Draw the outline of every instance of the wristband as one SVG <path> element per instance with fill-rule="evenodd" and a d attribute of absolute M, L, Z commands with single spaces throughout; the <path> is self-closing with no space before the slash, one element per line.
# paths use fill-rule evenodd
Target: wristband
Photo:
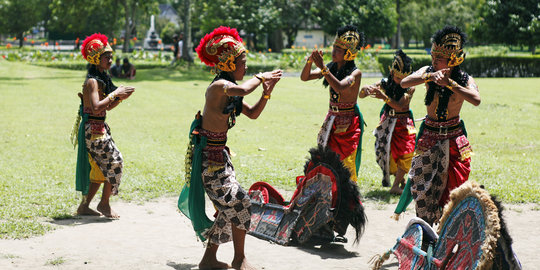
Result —
<path fill-rule="evenodd" d="M 329 72 L 328 68 L 325 66 L 325 68 L 324 66 L 322 70 L 321 68 L 321 74 L 324 75 L 328 74 Z"/>
<path fill-rule="evenodd" d="M 270 99 L 271 96 L 267 94 L 265 94 L 264 93 L 263 98 L 267 100 Z"/>

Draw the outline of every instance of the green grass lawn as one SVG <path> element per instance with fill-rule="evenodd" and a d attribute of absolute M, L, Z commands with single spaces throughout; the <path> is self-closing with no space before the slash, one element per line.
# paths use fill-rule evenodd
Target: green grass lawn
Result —
<path fill-rule="evenodd" d="M 76 93 L 80 91 L 85 76 L 85 72 L 45 68 L 13 62 L 0 61 L 0 203 L 0 238 L 22 238 L 40 234 L 54 228 L 47 220 L 72 217 L 80 200 L 80 195 L 74 188 L 76 153 L 68 139 L 80 104 Z M 136 93 L 107 115 L 113 136 L 125 160 L 124 174 L 119 196 L 112 201 L 122 200 L 141 202 L 162 196 L 178 196 L 183 184 L 184 156 L 187 144 L 187 132 L 195 113 L 203 107 L 205 90 L 212 77 L 208 72 L 191 69 L 178 70 L 154 69 L 138 71 L 136 81 L 118 81 L 114 83 L 136 86 Z M 540 78 L 524 78 L 486 79 L 478 78 L 477 82 L 482 96 L 482 103 L 478 108 L 466 103 L 463 108 L 462 117 L 466 123 L 471 143 L 476 154 L 473 158 L 471 178 L 485 185 L 487 189 L 507 202 L 540 202 L 539 174 L 540 100 L 537 95 Z M 322 87 L 321 81 L 302 82 L 297 78 L 284 78 L 279 82 L 263 114 L 255 122 L 244 116 L 239 118 L 235 127 L 229 131 L 228 145 L 234 153 L 233 159 L 239 180 L 246 189 L 255 181 L 265 181 L 284 189 L 293 190 L 296 176 L 300 175 L 309 149 L 316 145 L 316 136 L 327 111 L 328 91 Z M 368 126 L 363 140 L 363 152 L 359 183 L 362 194 L 368 199 L 394 203 L 398 198 L 387 194 L 380 184 L 381 172 L 374 159 L 372 130 L 376 127 L 382 101 L 369 98 L 358 101 Z M 418 87 L 412 106 L 416 118 L 422 117 L 426 111 L 423 105 L 424 88 Z M 245 99 L 252 104 L 260 97 L 261 88 Z M 365 78 L 362 84 L 373 83 L 381 78 Z"/>

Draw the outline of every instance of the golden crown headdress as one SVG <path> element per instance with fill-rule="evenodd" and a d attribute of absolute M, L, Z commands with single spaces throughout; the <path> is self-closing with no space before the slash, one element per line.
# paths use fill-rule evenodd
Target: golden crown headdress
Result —
<path fill-rule="evenodd" d="M 400 79 L 402 79 L 406 77 L 412 73 L 412 68 L 413 67 L 409 66 L 408 70 L 404 70 L 405 68 L 404 62 L 400 55 L 396 55 L 393 62 L 391 66 L 389 66 L 390 73 L 391 73 L 393 77 Z"/>
<path fill-rule="evenodd" d="M 345 56 L 344 55 L 344 60 L 349 61 L 351 61 L 355 59 L 358 53 L 358 51 L 357 47 L 360 40 L 360 37 L 358 33 L 354 31 L 347 31 L 347 32 L 340 36 L 336 36 L 334 43 L 334 45 L 343 49 L 347 50 Z"/>
<path fill-rule="evenodd" d="M 209 66 L 222 71 L 231 72 L 236 70 L 235 59 L 237 57 L 246 50 L 242 43 L 242 40 L 236 29 L 223 26 L 214 29 L 214 31 L 202 38 L 200 43 L 196 49 L 198 55 L 202 62 Z"/>
<path fill-rule="evenodd" d="M 439 57 L 449 59 L 448 66 L 453 67 L 461 64 L 464 60 L 466 54 L 463 52 L 462 45 L 462 38 L 460 34 L 454 33 L 450 33 L 442 37 L 440 45 L 433 41 L 431 52 L 432 56 Z"/>

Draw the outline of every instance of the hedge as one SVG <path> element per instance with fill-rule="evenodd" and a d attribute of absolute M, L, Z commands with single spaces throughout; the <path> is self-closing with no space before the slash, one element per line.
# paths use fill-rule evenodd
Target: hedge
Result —
<path fill-rule="evenodd" d="M 43 62 L 39 61 L 40 62 L 29 62 L 34 65 L 46 67 L 63 69 L 80 70 L 87 70 L 87 62 L 60 61 Z M 146 62 L 148 61 L 138 63 L 137 61 L 133 62 L 137 69 L 145 69 L 162 68 L 166 68 L 170 66 L 170 62 Z"/>
<path fill-rule="evenodd" d="M 462 64 L 462 68 L 468 73 L 475 77 L 540 77 L 540 56 L 482 56 L 468 55 Z M 431 65 L 431 57 L 428 55 L 409 55 L 413 60 L 413 70 L 417 70 L 423 66 Z M 377 58 L 380 70 L 385 76 L 388 76 L 388 66 L 390 66 L 393 60 L 393 55 L 379 55 Z"/>

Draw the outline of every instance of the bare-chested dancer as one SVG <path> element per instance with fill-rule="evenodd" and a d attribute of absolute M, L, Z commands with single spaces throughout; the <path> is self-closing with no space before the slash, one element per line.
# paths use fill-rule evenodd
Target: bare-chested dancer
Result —
<path fill-rule="evenodd" d="M 76 178 L 76 190 L 81 191 L 83 195 L 83 199 L 77 210 L 78 215 L 103 215 L 110 218 L 119 218 L 118 214 L 111 209 L 109 201 L 110 195 L 117 195 L 122 173 L 123 159 L 111 136 L 109 126 L 105 123 L 106 111 L 113 109 L 134 92 L 134 88 L 125 86 L 115 87 L 106 71 L 110 68 L 112 61 L 112 50 L 105 35 L 99 34 L 93 34 L 85 39 L 82 48 L 83 57 L 91 64 L 86 79 L 83 85 L 83 93 L 78 95 L 83 99 L 79 113 L 81 120 L 78 130 L 77 142 L 79 146 L 78 152 Z M 98 212 L 89 208 L 89 204 L 102 184 L 104 184 L 102 196 L 97 208 Z"/>
<path fill-rule="evenodd" d="M 246 260 L 244 250 L 245 237 L 250 225 L 251 213 L 251 205 L 249 197 L 236 180 L 234 168 L 231 162 L 229 150 L 226 146 L 227 131 L 234 126 L 237 117 L 242 113 L 252 119 L 258 118 L 270 98 L 272 91 L 282 74 L 282 70 L 260 73 L 239 85 L 237 81 L 242 80 L 246 72 L 246 51 L 236 29 L 221 26 L 203 38 L 196 50 L 201 61 L 215 69 L 217 75 L 206 91 L 203 115 L 198 114 L 192 124 L 190 132 L 190 147 L 186 156 L 186 182 L 178 202 L 179 209 L 191 220 L 196 233 L 202 241 L 207 242 L 207 248 L 199 264 L 199 269 L 223 269 L 231 267 L 235 269 L 255 269 Z M 233 240 L 234 257 L 230 265 L 217 259 L 217 250 L 220 245 Z M 218 210 L 214 221 L 210 221 L 205 215 L 204 198 L 205 192 Z M 243 97 L 253 92 L 259 85 L 263 86 L 261 97 L 253 107 L 243 101 Z"/>
<path fill-rule="evenodd" d="M 448 201 L 449 192 L 468 180 L 472 150 L 467 138 L 464 124 L 460 117 L 461 108 L 465 100 L 477 107 L 481 101 L 477 85 L 472 77 L 462 70 L 460 65 L 464 60 L 463 44 L 465 43 L 466 36 L 458 27 L 447 26 L 433 34 L 431 51 L 432 65 L 423 67 L 401 81 L 401 87 L 406 88 L 425 83 L 427 90 L 425 101 L 427 115 L 419 130 L 415 153 L 409 173 L 409 181 L 402 197 L 409 191 L 416 203 L 416 215 L 430 224 L 434 224 L 440 219 L 442 206 Z M 406 202 L 401 200 L 395 212 L 398 214 L 405 210 Z"/>

